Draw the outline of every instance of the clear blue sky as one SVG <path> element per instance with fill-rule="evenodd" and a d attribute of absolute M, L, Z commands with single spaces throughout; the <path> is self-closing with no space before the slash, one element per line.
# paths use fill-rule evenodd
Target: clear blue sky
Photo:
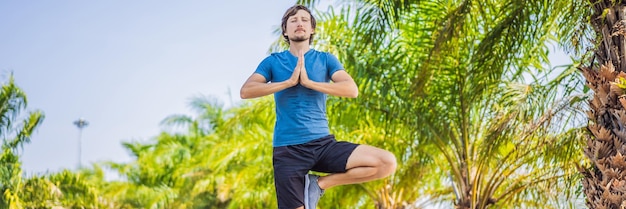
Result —
<path fill-rule="evenodd" d="M 77 168 L 79 130 L 72 122 L 82 117 L 90 123 L 82 132 L 82 165 L 103 161 L 125 162 L 131 160 L 129 154 L 121 145 L 122 141 L 139 140 L 148 140 L 158 135 L 162 128 L 159 124 L 165 117 L 175 114 L 193 114 L 188 106 L 189 99 L 198 95 L 212 95 L 218 97 L 228 106 L 241 101 L 238 94 L 240 86 L 267 54 L 269 47 L 278 37 L 272 33 L 279 26 L 282 13 L 296 1 L 223 1 L 189 0 L 180 1 L 148 0 L 126 1 L 119 0 L 93 1 L 71 0 L 35 1 L 1 0 L 0 7 L 0 79 L 4 82 L 12 71 L 16 82 L 26 93 L 29 99 L 28 110 L 39 109 L 45 113 L 46 119 L 34 135 L 30 144 L 25 145 L 22 154 L 23 168 L 27 174 L 51 172 Z"/>
<path fill-rule="evenodd" d="M 157 136 L 162 129 L 159 124 L 165 117 L 175 114 L 193 115 L 187 105 L 190 98 L 197 95 L 212 95 L 218 97 L 228 106 L 241 101 L 238 94 L 240 87 L 262 59 L 266 57 L 269 46 L 278 38 L 273 32 L 279 25 L 283 12 L 296 1 L 222 1 L 200 0 L 169 1 L 161 0 L 136 0 L 132 1 L 112 0 L 103 1 L 87 0 L 22 1 L 18 0 L 0 0 L 0 79 L 4 82 L 12 71 L 16 82 L 28 95 L 30 110 L 39 109 L 45 113 L 46 119 L 34 135 L 30 144 L 25 145 L 22 154 L 23 168 L 27 175 L 59 171 L 63 169 L 76 169 L 78 162 L 78 129 L 72 122 L 82 117 L 90 123 L 82 132 L 82 164 L 105 161 L 126 162 L 131 160 L 129 153 L 120 145 L 124 141 L 138 140 L 145 141 Z M 325 11 L 323 4 L 318 7 Z"/>

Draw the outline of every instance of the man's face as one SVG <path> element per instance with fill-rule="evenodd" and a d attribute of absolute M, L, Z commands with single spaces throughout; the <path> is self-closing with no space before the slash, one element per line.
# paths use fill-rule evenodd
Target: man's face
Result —
<path fill-rule="evenodd" d="M 307 11 L 303 10 L 298 10 L 296 14 L 292 16 L 290 16 L 287 20 L 285 33 L 284 35 L 288 36 L 289 40 L 295 42 L 309 41 L 311 35 L 314 31 L 312 27 L 311 20 L 311 15 Z"/>

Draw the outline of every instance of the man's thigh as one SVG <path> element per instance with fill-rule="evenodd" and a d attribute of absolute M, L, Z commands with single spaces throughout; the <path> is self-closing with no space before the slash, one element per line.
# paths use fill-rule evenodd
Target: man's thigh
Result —
<path fill-rule="evenodd" d="M 330 135 L 325 141 L 322 141 L 320 146 L 315 149 L 317 158 L 315 166 L 310 170 L 326 173 L 343 173 L 347 171 L 346 164 L 347 166 L 348 159 L 352 153 L 360 144 L 356 144 L 344 141 L 336 141 L 334 136 Z"/>
<path fill-rule="evenodd" d="M 381 164 L 386 162 L 395 161 L 395 156 L 390 152 L 386 150 L 368 145 L 359 145 L 352 153 L 348 159 L 346 169 L 349 169 L 357 167 L 362 167 L 377 166 Z"/>

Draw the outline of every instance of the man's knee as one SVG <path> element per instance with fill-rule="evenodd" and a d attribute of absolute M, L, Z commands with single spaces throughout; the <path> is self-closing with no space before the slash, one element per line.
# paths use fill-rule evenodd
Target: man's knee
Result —
<path fill-rule="evenodd" d="M 347 169 L 358 167 L 369 167 L 374 168 L 372 171 L 374 175 L 378 178 L 386 177 L 390 175 L 396 170 L 397 164 L 396 158 L 394 154 L 386 150 L 375 147 L 364 145 L 357 148 L 350 157 L 348 161 Z"/>
<path fill-rule="evenodd" d="M 381 164 L 380 168 L 381 170 L 381 174 L 386 177 L 394 173 L 397 167 L 397 161 L 395 156 L 392 152 L 385 151 L 380 156 L 380 160 Z"/>

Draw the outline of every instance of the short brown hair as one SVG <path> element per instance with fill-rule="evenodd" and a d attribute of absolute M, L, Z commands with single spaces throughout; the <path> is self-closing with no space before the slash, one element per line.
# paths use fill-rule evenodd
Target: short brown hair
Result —
<path fill-rule="evenodd" d="M 289 44 L 289 39 L 287 35 L 285 35 L 286 25 L 288 18 L 296 14 L 299 10 L 303 10 L 307 12 L 311 15 L 311 23 L 312 29 L 316 29 L 316 21 L 311 12 L 308 8 L 302 5 L 295 5 L 291 7 L 287 9 L 287 10 L 283 16 L 281 25 L 282 31 L 283 36 L 286 42 Z M 311 34 L 309 41 L 309 45 L 310 44 L 312 43 L 314 34 Z"/>

